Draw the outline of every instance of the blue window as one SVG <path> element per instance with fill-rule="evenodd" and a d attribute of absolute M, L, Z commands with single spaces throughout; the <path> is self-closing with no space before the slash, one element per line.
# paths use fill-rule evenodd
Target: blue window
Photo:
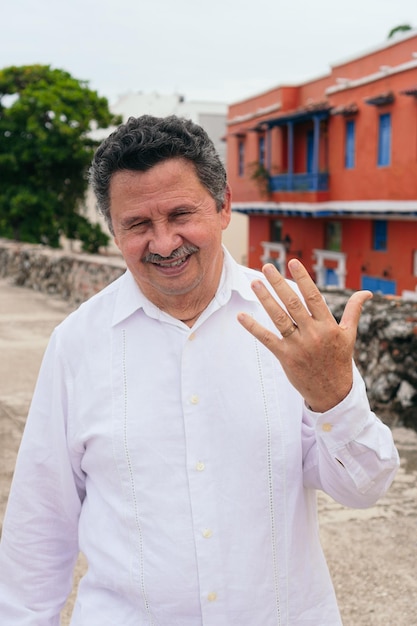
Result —
<path fill-rule="evenodd" d="M 379 251 L 383 251 L 387 250 L 387 221 L 383 220 L 377 220 L 373 222 L 373 249 Z"/>
<path fill-rule="evenodd" d="M 258 156 L 259 162 L 261 165 L 265 165 L 265 136 L 261 135 L 259 137 L 258 152 Z"/>
<path fill-rule="evenodd" d="M 346 128 L 345 151 L 345 169 L 351 169 L 355 167 L 355 124 L 354 120 L 350 120 L 346 122 Z"/>
<path fill-rule="evenodd" d="M 239 177 L 243 177 L 244 175 L 244 165 L 245 151 L 245 147 L 244 140 L 239 140 L 238 145 L 238 173 Z"/>
<path fill-rule="evenodd" d="M 378 150 L 378 166 L 386 166 L 390 165 L 391 155 L 391 114 L 388 113 L 380 115 L 379 120 Z"/>

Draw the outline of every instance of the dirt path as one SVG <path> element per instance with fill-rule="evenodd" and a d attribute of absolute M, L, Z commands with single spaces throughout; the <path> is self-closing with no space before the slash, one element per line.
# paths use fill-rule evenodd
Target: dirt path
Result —
<path fill-rule="evenodd" d="M 401 428 L 395 428 L 393 432 L 401 457 L 401 467 L 390 491 L 376 506 L 366 510 L 349 510 L 335 503 L 322 493 L 318 497 L 322 540 L 333 578 L 345 626 L 417 626 L 417 433 Z M 69 306 L 57 299 L 12 286 L 2 279 L 0 283 L 0 428 L 0 523 L 3 516 L 17 451 L 41 358 L 51 331 L 71 310 Z M 70 598 L 62 616 L 62 626 L 68 626 L 73 598 Z M 85 567 L 81 559 L 74 574 L 76 582 Z"/>
<path fill-rule="evenodd" d="M 388 493 L 374 507 L 364 510 L 352 510 L 342 507 L 323 494 L 319 495 L 319 505 L 322 541 L 334 582 L 343 619 L 344 626 L 417 626 L 417 434 L 407 429 L 395 428 L 393 433 L 401 458 L 401 467 Z"/>

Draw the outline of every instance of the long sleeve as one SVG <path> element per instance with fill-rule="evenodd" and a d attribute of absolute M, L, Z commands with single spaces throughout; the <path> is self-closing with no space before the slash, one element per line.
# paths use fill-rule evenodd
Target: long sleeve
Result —
<path fill-rule="evenodd" d="M 361 508 L 371 506 L 385 493 L 393 479 L 399 466 L 399 458 L 390 429 L 380 421 L 370 409 L 363 380 L 354 365 L 354 382 L 351 392 L 338 406 L 324 413 L 317 414 L 305 407 L 305 417 L 303 425 L 304 463 L 304 483 L 306 487 L 320 488 L 330 495 L 337 501 L 347 506 Z"/>
<path fill-rule="evenodd" d="M 56 355 L 56 338 L 53 336 L 45 354 L 19 452 L 3 527 L 2 540 L 0 546 L 0 623 L 12 626 L 57 626 L 59 622 L 59 613 L 71 589 L 73 567 L 78 554 L 77 523 L 81 505 L 82 490 L 81 479 L 75 477 L 68 453 L 66 423 L 68 375 Z"/>

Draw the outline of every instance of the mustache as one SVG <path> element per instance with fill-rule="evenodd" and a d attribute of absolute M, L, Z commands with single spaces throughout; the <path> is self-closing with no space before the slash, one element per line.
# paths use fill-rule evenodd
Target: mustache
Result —
<path fill-rule="evenodd" d="M 171 253 L 167 258 L 158 254 L 150 253 L 146 254 L 141 260 L 145 263 L 154 263 L 169 262 L 184 256 L 188 256 L 195 253 L 199 251 L 199 247 L 192 245 L 182 245 Z"/>

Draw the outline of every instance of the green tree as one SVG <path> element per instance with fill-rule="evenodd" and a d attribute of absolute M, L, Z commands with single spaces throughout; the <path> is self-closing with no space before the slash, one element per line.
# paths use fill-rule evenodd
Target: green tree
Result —
<path fill-rule="evenodd" d="M 408 24 L 403 24 L 392 28 L 388 34 L 388 39 L 392 38 L 396 35 L 401 32 L 405 32 L 411 30 L 412 30 L 412 26 Z"/>
<path fill-rule="evenodd" d="M 91 131 L 96 128 L 105 128 L 122 120 L 109 111 L 107 99 L 88 88 L 88 83 L 74 78 L 65 71 L 41 65 L 13 66 L 0 70 L 0 236 L 34 243 L 39 242 L 58 248 L 60 235 L 65 235 L 69 238 L 80 238 L 84 243 L 84 249 L 91 251 L 108 242 L 108 237 L 96 225 L 92 225 L 80 212 L 79 208 L 84 198 L 88 184 L 86 173 L 92 158 L 96 143 L 91 137 Z"/>

